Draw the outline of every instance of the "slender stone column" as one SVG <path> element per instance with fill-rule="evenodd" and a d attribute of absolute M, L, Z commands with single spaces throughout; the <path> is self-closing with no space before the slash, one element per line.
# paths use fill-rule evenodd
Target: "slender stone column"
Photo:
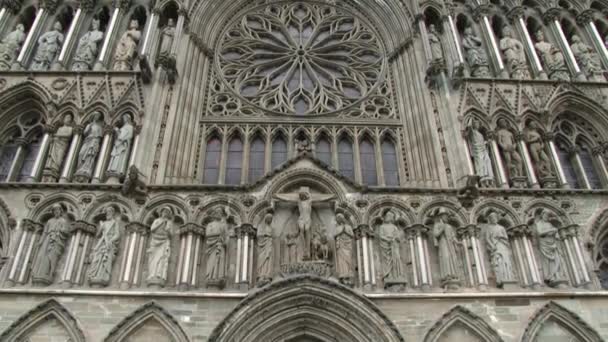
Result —
<path fill-rule="evenodd" d="M 39 181 L 40 175 L 44 166 L 50 145 L 51 139 L 51 134 L 54 134 L 55 128 L 51 126 L 45 126 L 45 132 L 43 136 L 42 142 L 30 174 L 27 179 L 27 182 L 35 182 Z"/>
<path fill-rule="evenodd" d="M 107 27 L 101 49 L 93 69 L 97 71 L 107 69 L 107 64 L 110 57 L 113 43 L 115 40 L 120 22 L 124 14 L 128 10 L 131 0 L 114 0 L 112 14 L 109 24 Z"/>
<path fill-rule="evenodd" d="M 489 9 L 487 5 L 483 5 L 476 8 L 474 13 L 474 17 L 476 22 L 480 23 L 482 34 L 486 37 L 486 41 L 490 43 L 491 51 L 491 56 L 494 64 L 494 68 L 499 75 L 503 78 L 509 78 L 509 74 L 505 67 L 495 34 L 491 26 L 488 16 Z"/>
<path fill-rule="evenodd" d="M 18 146 L 17 150 L 11 164 L 6 180 L 6 182 L 13 182 L 17 181 L 26 153 L 27 149 L 27 144 L 28 144 L 27 140 L 21 138 L 16 139 L 16 143 Z"/>
<path fill-rule="evenodd" d="M 130 222 L 126 227 L 126 231 L 127 237 L 125 245 L 125 251 L 122 262 L 120 281 L 120 288 L 124 290 L 134 286 L 138 285 L 141 277 L 143 255 L 146 244 L 146 239 L 149 234 L 149 227 L 139 222 Z"/>
<path fill-rule="evenodd" d="M 561 8 L 550 8 L 543 14 L 543 18 L 544 22 L 548 25 L 553 32 L 560 46 L 565 53 L 565 57 L 573 75 L 575 75 L 575 79 L 578 81 L 583 81 L 587 80 L 587 79 L 584 73 L 580 68 L 570 47 L 570 45 L 564 33 L 559 20 L 561 16 Z"/>
<path fill-rule="evenodd" d="M 458 236 L 462 242 L 464 250 L 466 266 L 469 276 L 469 280 L 472 286 L 476 286 L 483 291 L 487 289 L 488 282 L 483 259 L 483 254 L 480 249 L 479 236 L 481 229 L 475 225 L 467 225 L 469 226 L 459 228 L 457 232 Z M 472 261 L 469 255 L 469 249 L 472 253 Z"/>
<path fill-rule="evenodd" d="M 253 252 L 255 244 L 256 230 L 251 224 L 244 224 L 234 229 L 237 237 L 237 256 L 236 265 L 235 282 L 241 290 L 248 290 L 251 285 L 252 278 L 253 258 Z"/>
<path fill-rule="evenodd" d="M 188 223 L 179 228 L 178 234 L 180 235 L 180 247 L 178 259 L 178 272 L 176 280 L 176 284 L 180 290 L 186 290 L 197 287 L 198 281 L 198 271 L 201 259 L 202 245 L 205 234 L 205 230 L 202 226 L 192 223 Z"/>
<path fill-rule="evenodd" d="M 188 13 L 187 9 L 182 7 L 178 11 L 178 16 L 173 43 L 171 50 L 171 55 L 177 55 L 181 38 L 185 28 L 186 28 L 186 24 L 188 20 Z"/>
<path fill-rule="evenodd" d="M 536 172 L 529 153 L 527 145 L 523 139 L 523 134 L 519 133 L 516 137 L 519 147 L 520 152 L 523 157 L 524 164 L 530 186 L 534 188 L 538 188 L 540 187 L 536 176 Z"/>
<path fill-rule="evenodd" d="M 510 238 L 515 251 L 514 255 L 520 271 L 521 279 L 523 281 L 522 285 L 534 288 L 539 288 L 543 281 L 542 280 L 530 239 L 531 231 L 527 225 L 519 225 L 513 227 L 507 228 L 507 232 Z"/>
<path fill-rule="evenodd" d="M 96 226 L 85 221 L 79 221 L 72 223 L 72 230 L 73 230 L 68 247 L 66 259 L 61 277 L 61 283 L 63 287 L 68 288 L 74 285 L 82 284 L 82 272 L 85 262 L 88 258 L 88 252 L 90 244 L 90 239 L 95 236 L 97 230 Z"/>
<path fill-rule="evenodd" d="M 27 276 L 30 269 L 29 265 L 34 255 L 37 251 L 35 247 L 44 229 L 44 225 L 25 218 L 22 222 L 22 233 L 20 237 L 16 254 L 13 260 L 6 284 L 10 287 L 16 284 L 22 284 L 27 283 L 28 278 Z"/>
<path fill-rule="evenodd" d="M 524 38 L 524 44 L 528 58 L 531 62 L 533 72 L 536 77 L 537 78 L 545 80 L 548 79 L 546 72 L 543 69 L 541 62 L 535 48 L 531 37 L 526 25 L 524 21 L 524 7 L 518 6 L 510 10 L 507 15 L 509 19 L 512 23 L 515 28 L 518 32 L 520 36 Z"/>
<path fill-rule="evenodd" d="M 574 165 L 580 180 L 582 181 L 581 187 L 585 189 L 593 189 L 590 182 L 585 171 L 584 167 L 580 158 L 580 148 L 577 146 L 572 146 L 569 151 L 569 155 Z"/>
<path fill-rule="evenodd" d="M 375 235 L 368 225 L 360 225 L 354 229 L 356 247 L 357 245 L 357 260 L 360 283 L 360 286 L 367 290 L 371 290 L 376 284 L 375 268 L 374 264 L 373 249 L 373 242 Z"/>
<path fill-rule="evenodd" d="M 76 165 L 76 161 L 82 138 L 83 127 L 81 126 L 74 127 L 74 132 L 70 146 L 64 164 L 59 183 L 66 183 L 70 181 Z"/>
<path fill-rule="evenodd" d="M 430 43 L 428 39 L 428 33 L 425 21 L 425 17 L 423 13 L 419 13 L 415 15 L 415 21 L 420 37 L 423 47 L 423 49 L 427 63 L 431 62 L 432 58 Z"/>
<path fill-rule="evenodd" d="M 37 38 L 45 21 L 48 16 L 48 11 L 44 7 L 40 7 L 37 13 L 33 23 L 27 35 L 16 61 L 13 64 L 11 70 L 20 70 L 27 69 L 27 62 L 37 42 Z"/>
<path fill-rule="evenodd" d="M 593 148 L 592 152 L 593 158 L 597 172 L 600 178 L 603 188 L 608 188 L 608 169 L 606 163 L 604 159 L 603 154 L 605 150 L 605 146 L 601 145 Z"/>
<path fill-rule="evenodd" d="M 452 44 L 455 54 L 452 54 L 457 56 L 457 65 L 461 65 L 465 63 L 464 56 L 460 42 L 459 35 L 454 22 L 453 18 L 453 14 L 450 9 L 450 14 L 443 17 L 443 23 L 444 31 L 449 33 L 449 35 L 453 44 Z"/>
<path fill-rule="evenodd" d="M 74 15 L 69 28 L 58 58 L 52 65 L 51 70 L 55 71 L 64 69 L 66 66 L 67 60 L 69 57 L 69 53 L 77 41 L 79 28 L 81 28 L 86 16 L 83 12 L 82 6 L 82 2 L 79 2 L 79 6 Z"/>
<path fill-rule="evenodd" d="M 128 171 L 128 168 L 135 165 L 135 162 L 138 150 L 139 150 L 139 146 L 140 138 L 142 127 L 141 125 L 137 125 L 134 129 L 134 135 L 130 153 L 127 169 Z"/>
<path fill-rule="evenodd" d="M 428 247 L 427 245 L 429 228 L 421 224 L 415 224 L 404 229 L 408 238 L 408 242 L 412 256 L 412 267 L 417 271 L 413 274 L 418 277 L 414 281 L 415 286 L 419 286 L 422 291 L 429 291 L 432 285 L 432 275 L 430 272 L 430 267 L 428 255 Z"/>
<path fill-rule="evenodd" d="M 112 126 L 108 125 L 104 127 L 104 136 L 94 171 L 92 183 L 97 184 L 102 182 L 104 177 L 105 165 L 107 164 L 109 155 L 112 147 L 112 144 L 114 131 Z"/>
<path fill-rule="evenodd" d="M 545 133 L 544 138 L 549 148 L 549 154 L 552 160 L 552 164 L 554 165 L 556 172 L 557 170 L 557 175 L 558 181 L 562 188 L 568 188 L 569 185 L 564 172 L 563 167 L 559 158 L 554 140 L 554 133 Z"/>
<path fill-rule="evenodd" d="M 587 10 L 582 13 L 577 19 L 577 23 L 582 26 L 586 28 L 592 38 L 593 42 L 601 57 L 604 64 L 604 69 L 608 69 L 608 48 L 603 41 L 601 36 L 593 19 L 593 15 Z"/>
<path fill-rule="evenodd" d="M 508 188 L 509 186 L 509 181 L 500 152 L 498 145 L 496 141 L 496 137 L 494 132 L 490 132 L 488 137 L 490 148 L 491 155 L 494 162 L 495 168 L 497 172 L 495 172 L 496 183 L 497 187 Z"/>
<path fill-rule="evenodd" d="M 140 55 L 142 56 L 146 56 L 150 55 L 150 50 L 152 47 L 152 40 L 155 38 L 157 29 L 158 22 L 160 15 L 160 7 L 154 7 L 150 17 L 147 21 L 143 31 L 144 35 L 142 41 L 144 42 L 141 44 Z"/>

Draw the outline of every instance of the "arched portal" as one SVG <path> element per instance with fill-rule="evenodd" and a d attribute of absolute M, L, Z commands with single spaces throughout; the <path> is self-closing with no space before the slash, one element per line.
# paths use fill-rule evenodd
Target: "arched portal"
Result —
<path fill-rule="evenodd" d="M 258 341 L 273 342 L 323 342 L 338 341 L 361 342 L 403 342 L 404 340 L 393 323 L 369 300 L 354 291 L 335 282 L 308 275 L 304 275 L 275 282 L 248 296 L 217 326 L 209 338 L 209 342 L 254 342 Z"/>

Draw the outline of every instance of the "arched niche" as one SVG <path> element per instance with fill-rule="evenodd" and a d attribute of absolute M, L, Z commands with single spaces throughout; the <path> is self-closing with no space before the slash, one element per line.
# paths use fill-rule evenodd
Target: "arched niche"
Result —
<path fill-rule="evenodd" d="M 141 342 L 145 341 L 166 342 L 189 342 L 188 337 L 175 318 L 162 307 L 155 302 L 149 302 L 133 312 L 123 319 L 118 325 L 114 327 L 103 341 L 106 342 Z"/>
<path fill-rule="evenodd" d="M 550 302 L 538 310 L 532 318 L 522 337 L 522 342 L 542 342 L 565 341 L 590 342 L 599 342 L 604 340 L 599 335 L 596 330 L 589 326 L 581 317 L 555 302 Z"/>
<path fill-rule="evenodd" d="M 361 342 L 401 342 L 405 341 L 393 323 L 368 299 L 352 290 L 337 283 L 312 276 L 306 275 L 275 282 L 265 288 L 248 296 L 213 330 L 208 341 L 213 342 L 255 342 L 259 341 L 270 342 L 323 342 L 338 341 Z"/>
<path fill-rule="evenodd" d="M 503 340 L 497 332 L 481 318 L 462 306 L 456 306 L 446 313 L 430 328 L 425 337 L 424 342 L 442 342 L 457 341 L 480 342 L 502 342 Z"/>

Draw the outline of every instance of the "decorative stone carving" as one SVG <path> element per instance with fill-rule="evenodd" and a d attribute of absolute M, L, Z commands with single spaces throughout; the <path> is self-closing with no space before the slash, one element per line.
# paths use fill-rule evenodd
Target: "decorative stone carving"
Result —
<path fill-rule="evenodd" d="M 228 216 L 226 211 L 222 208 L 217 208 L 211 215 L 211 221 L 206 226 L 205 240 L 206 248 L 206 261 L 205 278 L 207 286 L 223 288 L 225 284 L 226 268 L 226 250 L 228 238 Z"/>
<path fill-rule="evenodd" d="M 352 261 L 353 259 L 353 243 L 354 235 L 353 228 L 342 213 L 338 213 L 336 217 L 335 244 L 336 248 L 336 273 L 339 280 L 343 284 L 349 286 L 353 286 L 354 270 Z"/>
<path fill-rule="evenodd" d="M 596 53 L 593 48 L 583 42 L 581 38 L 577 35 L 573 35 L 571 39 L 572 43 L 571 48 L 577 62 L 591 81 L 602 82 L 607 81 L 603 74 L 602 66 L 599 54 Z"/>
<path fill-rule="evenodd" d="M 37 252 L 37 256 L 32 271 L 32 282 L 36 285 L 49 285 L 53 282 L 58 263 L 65 250 L 65 245 L 71 231 L 70 223 L 66 217 L 63 208 L 58 203 L 52 206 L 53 217 L 49 219 L 45 225 L 43 235 L 38 245 Z"/>
<path fill-rule="evenodd" d="M 116 136 L 107 169 L 109 175 L 121 177 L 124 173 L 127 166 L 131 148 L 132 141 L 134 136 L 134 127 L 132 123 L 132 117 L 128 114 L 122 115 L 123 123 L 120 128 L 116 127 L 114 129 Z"/>
<path fill-rule="evenodd" d="M 492 187 L 494 184 L 494 175 L 492 161 L 489 154 L 488 147 L 488 143 L 480 129 L 480 125 L 478 120 L 473 120 L 471 124 L 467 129 L 467 133 L 471 155 L 472 156 L 476 174 L 480 177 L 480 183 L 482 187 Z"/>
<path fill-rule="evenodd" d="M 273 243 L 273 213 L 268 213 L 264 216 L 263 220 L 257 230 L 257 280 L 256 282 L 258 286 L 263 286 L 272 281 L 274 260 L 273 256 L 274 252 Z"/>
<path fill-rule="evenodd" d="M 170 207 L 166 206 L 160 210 L 160 216 L 154 220 L 150 228 L 149 245 L 147 251 L 148 270 L 146 282 L 150 286 L 163 287 L 166 283 L 168 271 L 169 258 L 171 254 L 171 235 L 174 229 L 173 220 L 173 213 Z"/>
<path fill-rule="evenodd" d="M 72 66 L 72 71 L 86 71 L 91 70 L 98 54 L 98 47 L 104 36 L 103 32 L 99 30 L 100 21 L 94 18 L 91 25 L 91 30 L 86 33 L 80 38 Z"/>
<path fill-rule="evenodd" d="M 49 182 L 57 181 L 64 159 L 72 138 L 74 131 L 72 124 L 73 118 L 72 114 L 66 114 L 63 119 L 63 125 L 57 129 L 53 136 L 50 146 L 45 168 L 44 169 L 44 181 Z"/>
<path fill-rule="evenodd" d="M 509 238 L 505 228 L 499 221 L 499 214 L 495 211 L 489 211 L 487 214 L 487 223 L 484 228 L 485 234 L 485 240 L 486 248 L 489 254 L 490 259 L 490 263 L 495 274 L 497 286 L 500 287 L 511 284 L 516 283 L 516 274 L 514 269 L 512 252 Z"/>
<path fill-rule="evenodd" d="M 26 37 L 24 30 L 24 25 L 20 23 L 16 25 L 14 30 L 8 34 L 5 37 L 0 44 L 0 70 L 3 71 L 10 70 L 12 65 L 16 60 L 20 51 L 22 45 Z"/>
<path fill-rule="evenodd" d="M 96 287 L 109 285 L 111 278 L 112 269 L 118 249 L 120 237 L 120 227 L 119 219 L 116 214 L 114 206 L 105 207 L 105 221 L 99 222 L 98 239 L 91 252 L 91 259 L 87 275 L 90 285 Z"/>
<path fill-rule="evenodd" d="M 505 26 L 502 31 L 503 35 L 502 39 L 500 41 L 500 49 L 504 57 L 505 62 L 509 69 L 511 74 L 511 78 L 516 79 L 530 79 L 530 74 L 527 65 L 527 61 L 524 46 L 520 41 L 513 37 L 513 31 L 511 27 Z"/>
<path fill-rule="evenodd" d="M 433 221 L 433 225 L 432 232 L 434 244 L 438 249 L 439 270 L 442 286 L 451 289 L 457 289 L 461 286 L 460 269 L 458 260 L 459 256 L 457 252 L 457 247 L 460 243 L 457 238 L 455 227 L 449 223 L 450 213 L 447 209 L 441 207 L 434 210 L 430 216 Z"/>
<path fill-rule="evenodd" d="M 553 177 L 554 175 L 551 164 L 551 161 L 546 151 L 545 143 L 543 142 L 543 138 L 536 122 L 530 121 L 524 132 L 524 139 L 527 144 L 532 160 L 539 177 L 542 178 L 546 178 Z"/>
<path fill-rule="evenodd" d="M 559 247 L 559 240 L 558 229 L 555 224 L 559 224 L 556 218 L 552 216 L 551 212 L 545 209 L 539 209 L 535 212 L 533 224 L 533 232 L 540 260 L 539 267 L 545 283 L 549 286 L 554 287 L 565 287 L 567 283 L 567 276 L 565 272 L 565 268 Z"/>
<path fill-rule="evenodd" d="M 171 49 L 173 44 L 175 33 L 175 23 L 173 18 L 169 18 L 166 26 L 162 30 L 160 39 L 161 43 L 160 46 L 159 55 L 171 55 Z"/>
<path fill-rule="evenodd" d="M 428 36 L 429 43 L 431 48 L 431 58 L 432 62 L 439 62 L 444 60 L 444 56 L 440 38 L 435 26 L 432 23 L 429 27 Z"/>
<path fill-rule="evenodd" d="M 403 241 L 403 235 L 395 223 L 400 218 L 397 212 L 393 210 L 386 210 L 380 224 L 377 229 L 379 241 L 379 246 L 383 270 L 383 277 L 385 288 L 393 290 L 403 290 L 407 283 L 407 277 L 405 267 L 401 255 L 401 245 Z"/>
<path fill-rule="evenodd" d="M 126 197 L 133 198 L 138 204 L 144 203 L 147 197 L 148 192 L 146 183 L 139 177 L 140 173 L 138 169 L 135 165 L 130 165 L 129 169 L 121 190 L 122 195 Z"/>
<path fill-rule="evenodd" d="M 570 76 L 562 52 L 552 44 L 545 40 L 545 35 L 542 29 L 539 29 L 536 33 L 537 43 L 536 41 L 535 47 L 544 66 L 548 71 L 549 79 L 555 80 L 570 81 Z"/>
<path fill-rule="evenodd" d="M 133 62 L 135 57 L 138 44 L 141 37 L 141 32 L 139 29 L 139 22 L 136 20 L 131 20 L 127 31 L 123 34 L 118 43 L 115 53 L 113 70 L 118 71 L 129 71 L 133 69 Z"/>
<path fill-rule="evenodd" d="M 496 137 L 497 143 L 500 148 L 501 156 L 503 159 L 507 168 L 509 178 L 513 181 L 514 186 L 517 184 L 521 184 L 521 179 L 525 180 L 523 160 L 518 150 L 517 142 L 512 132 L 509 130 L 507 120 L 500 118 L 497 123 L 498 128 L 496 132 Z"/>
<path fill-rule="evenodd" d="M 88 124 L 86 126 L 83 132 L 84 140 L 78 156 L 78 161 L 77 170 L 75 174 L 75 178 L 77 182 L 88 182 L 93 172 L 94 166 L 99 153 L 101 144 L 103 137 L 103 117 L 101 112 L 94 112 L 92 121 Z"/>
<path fill-rule="evenodd" d="M 467 57 L 467 61 L 471 70 L 471 76 L 480 78 L 491 77 L 487 54 L 483 46 L 482 40 L 474 34 L 472 26 L 467 26 L 464 31 L 464 35 L 462 43 L 464 49 Z"/>
<path fill-rule="evenodd" d="M 64 36 L 62 32 L 62 26 L 60 22 L 56 21 L 53 26 L 52 30 L 45 33 L 38 39 L 38 47 L 32 63 L 29 69 L 36 71 L 48 71 L 52 64 L 58 56 L 58 53 L 64 41 Z"/>

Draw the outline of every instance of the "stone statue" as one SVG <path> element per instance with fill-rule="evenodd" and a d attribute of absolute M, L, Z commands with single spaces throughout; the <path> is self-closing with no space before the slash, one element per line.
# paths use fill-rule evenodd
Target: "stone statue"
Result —
<path fill-rule="evenodd" d="M 16 60 L 20 51 L 22 45 L 26 37 L 24 30 L 24 25 L 20 23 L 16 25 L 15 30 L 11 32 L 1 41 L 0 46 L 0 70 L 3 71 L 10 70 L 12 65 Z"/>
<path fill-rule="evenodd" d="M 131 117 L 129 114 L 123 114 L 123 124 L 120 128 L 114 127 L 116 135 L 108 167 L 108 172 L 123 175 L 127 166 L 134 134 L 134 129 Z"/>
<path fill-rule="evenodd" d="M 160 216 L 154 220 L 150 228 L 150 242 L 147 250 L 148 260 L 148 270 L 147 281 L 148 285 L 163 286 L 167 279 L 168 267 L 169 259 L 171 252 L 170 240 L 173 229 L 173 213 L 170 207 L 163 207 L 160 212 Z"/>
<path fill-rule="evenodd" d="M 87 275 L 91 286 L 106 286 L 110 283 L 113 264 L 118 250 L 121 233 L 121 229 L 119 225 L 119 219 L 117 219 L 114 207 L 109 206 L 105 208 L 105 221 L 100 221 L 97 235 L 98 239 L 91 252 L 91 259 Z"/>
<path fill-rule="evenodd" d="M 503 29 L 503 37 L 500 41 L 500 48 L 503 54 L 507 66 L 508 66 L 511 73 L 511 77 L 515 79 L 526 79 L 531 78 L 527 66 L 527 61 L 524 46 L 521 42 L 513 37 L 513 32 L 510 26 L 505 26 Z"/>
<path fill-rule="evenodd" d="M 528 146 L 531 157 L 540 178 L 552 177 L 553 173 L 551 165 L 551 161 L 547 155 L 544 143 L 536 122 L 531 121 L 524 133 L 524 138 Z"/>
<path fill-rule="evenodd" d="M 226 251 L 228 228 L 227 215 L 223 209 L 217 208 L 211 215 L 211 222 L 207 223 L 205 241 L 206 245 L 206 270 L 205 277 L 207 284 L 216 285 L 220 284 L 223 285 L 225 278 Z"/>
<path fill-rule="evenodd" d="M 103 39 L 103 32 L 99 30 L 100 23 L 98 19 L 93 19 L 91 26 L 91 30 L 86 33 L 80 38 L 72 66 L 72 71 L 86 71 L 91 70 L 98 53 L 98 48 L 100 43 Z"/>
<path fill-rule="evenodd" d="M 496 132 L 497 143 L 501 150 L 504 161 L 507 166 L 510 178 L 519 177 L 524 177 L 523 161 L 517 147 L 517 143 L 514 136 L 508 128 L 507 120 L 500 118 L 497 123 L 498 129 Z"/>
<path fill-rule="evenodd" d="M 45 228 L 37 249 L 37 256 L 32 269 L 32 279 L 34 284 L 39 285 L 50 285 L 53 281 L 58 262 L 63 254 L 67 240 L 71 231 L 70 225 L 64 214 L 63 208 L 58 203 L 52 206 L 53 217 L 46 222 Z"/>
<path fill-rule="evenodd" d="M 473 120 L 467 131 L 468 135 L 469 145 L 475 168 L 475 172 L 480 178 L 480 183 L 482 187 L 492 187 L 494 183 L 494 176 L 492 162 L 488 149 L 488 144 L 480 130 L 480 125 L 478 120 Z"/>
<path fill-rule="evenodd" d="M 141 33 L 139 30 L 139 22 L 136 20 L 131 20 L 128 30 L 124 33 L 119 41 L 115 52 L 113 69 L 116 71 L 130 71 L 133 67 L 133 61 L 135 57 L 138 44 L 141 37 Z"/>
<path fill-rule="evenodd" d="M 591 81 L 596 81 L 601 82 L 606 81 L 605 77 L 603 76 L 603 72 L 600 57 L 592 48 L 583 42 L 581 38 L 577 35 L 573 35 L 571 49 L 579 66 L 582 68 Z"/>
<path fill-rule="evenodd" d="M 272 225 L 273 221 L 273 214 L 267 213 L 264 217 L 263 221 L 260 225 L 257 230 L 257 285 L 262 286 L 272 281 L 273 267 L 273 255 L 274 251 L 273 246 L 273 229 Z"/>
<path fill-rule="evenodd" d="M 464 37 L 462 42 L 467 58 L 468 63 L 471 69 L 471 75 L 474 77 L 491 77 L 490 72 L 488 58 L 481 39 L 475 35 L 472 26 L 467 26 L 464 31 Z"/>
<path fill-rule="evenodd" d="M 58 55 L 64 40 L 64 36 L 62 32 L 62 26 L 60 22 L 56 21 L 53 26 L 53 30 L 45 33 L 38 39 L 38 48 L 30 68 L 35 71 L 44 71 L 49 69 Z"/>
<path fill-rule="evenodd" d="M 383 276 L 385 287 L 389 287 L 401 285 L 402 286 L 406 284 L 406 273 L 401 256 L 401 245 L 402 239 L 401 232 L 395 224 L 398 217 L 397 213 L 392 210 L 387 210 L 382 218 L 382 222 L 378 228 L 379 246 L 383 269 Z"/>
<path fill-rule="evenodd" d="M 53 135 L 44 171 L 50 173 L 53 177 L 57 176 L 60 171 L 68 148 L 71 142 L 71 139 L 73 135 L 73 131 L 72 122 L 73 118 L 71 114 L 66 114 L 63 119 L 63 124 Z"/>
<path fill-rule="evenodd" d="M 545 68 L 548 70 L 550 79 L 555 80 L 560 80 L 569 81 L 570 77 L 566 66 L 564 57 L 560 50 L 550 43 L 546 41 L 544 33 L 542 29 L 539 29 L 536 34 L 537 41 L 535 47 L 542 62 Z"/>
<path fill-rule="evenodd" d="M 103 117 L 100 111 L 93 114 L 93 119 L 85 128 L 83 132 L 84 140 L 78 156 L 78 164 L 76 174 L 78 176 L 82 176 L 87 179 L 92 175 L 95 162 L 99 153 L 101 144 L 103 137 Z"/>
<path fill-rule="evenodd" d="M 161 33 L 161 42 L 160 46 L 159 55 L 171 55 L 171 49 L 173 44 L 175 33 L 175 23 L 173 18 L 169 18 L 167 24 L 163 29 Z"/>
<path fill-rule="evenodd" d="M 458 262 L 459 255 L 456 251 L 456 245 L 459 245 L 454 227 L 448 222 L 450 213 L 444 208 L 439 208 L 433 215 L 433 226 L 432 231 L 434 244 L 438 249 L 438 254 L 440 277 L 443 286 L 450 288 L 458 288 L 460 285 L 460 274 Z"/>
<path fill-rule="evenodd" d="M 336 273 L 340 282 L 346 285 L 352 285 L 354 270 L 352 262 L 353 254 L 353 242 L 354 234 L 352 226 L 347 221 L 344 215 L 339 212 L 336 216 L 335 244 L 336 252 Z"/>
<path fill-rule="evenodd" d="M 441 61 L 444 59 L 442 47 L 440 38 L 436 29 L 435 25 L 431 24 L 429 27 L 428 38 L 431 50 L 432 62 L 436 62 Z"/>
<path fill-rule="evenodd" d="M 490 256 L 490 263 L 493 269 L 498 287 L 502 287 L 504 284 L 513 283 L 515 279 L 515 271 L 514 273 L 512 254 L 509 238 L 506 231 L 505 227 L 500 224 L 498 213 L 493 211 L 488 214 L 488 223 L 485 228 L 485 236 L 486 248 Z"/>
<path fill-rule="evenodd" d="M 567 278 L 562 260 L 560 255 L 558 243 L 558 230 L 551 221 L 551 215 L 549 211 L 542 209 L 535 214 L 533 226 L 533 231 L 540 260 L 539 266 L 541 270 L 545 283 L 551 287 L 562 286 L 566 283 Z"/>

